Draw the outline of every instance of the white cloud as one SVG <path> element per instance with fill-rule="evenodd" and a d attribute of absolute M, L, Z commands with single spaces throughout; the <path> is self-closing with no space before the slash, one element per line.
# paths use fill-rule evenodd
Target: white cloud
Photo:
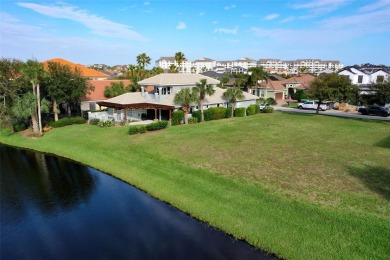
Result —
<path fill-rule="evenodd" d="M 214 33 L 220 33 L 231 34 L 236 35 L 238 32 L 238 26 L 236 26 L 236 27 L 232 29 L 222 28 L 216 28 L 214 31 Z"/>
<path fill-rule="evenodd" d="M 279 18 L 279 14 L 270 14 L 266 16 L 265 15 L 264 20 L 272 20 L 277 18 L 278 16 Z"/>
<path fill-rule="evenodd" d="M 145 39 L 142 35 L 136 32 L 126 25 L 118 23 L 96 15 L 88 13 L 87 11 L 81 10 L 76 7 L 62 4 L 56 5 L 42 5 L 30 3 L 19 2 L 18 5 L 32 10 L 43 15 L 54 18 L 71 20 L 79 23 L 91 30 L 92 33 L 101 36 L 111 38 L 111 37 L 125 39 L 140 41 L 144 41 Z"/>
<path fill-rule="evenodd" d="M 236 6 L 234 3 L 233 5 L 227 6 L 224 7 L 225 10 L 230 10 L 236 8 Z"/>
<path fill-rule="evenodd" d="M 378 1 L 362 7 L 359 11 L 364 12 L 368 12 L 375 11 L 375 10 L 390 6 L 390 0 L 382 0 Z"/>
<path fill-rule="evenodd" d="M 350 0 L 312 0 L 308 2 L 303 4 L 296 4 L 291 6 L 295 9 L 306 9 L 317 15 L 320 14 L 327 13 L 336 10 L 342 6 L 346 5 L 348 3 L 352 1 Z"/>
<path fill-rule="evenodd" d="M 287 17 L 280 21 L 282 23 L 290 22 L 296 19 L 294 16 L 290 16 L 288 17 Z"/>
<path fill-rule="evenodd" d="M 176 27 L 176 29 L 181 30 L 187 29 L 186 28 L 186 24 L 183 22 L 179 22 L 179 23 Z"/>

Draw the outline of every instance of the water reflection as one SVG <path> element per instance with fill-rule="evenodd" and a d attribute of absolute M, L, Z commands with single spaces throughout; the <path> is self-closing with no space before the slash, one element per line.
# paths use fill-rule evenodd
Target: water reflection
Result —
<path fill-rule="evenodd" d="M 228 236 L 201 223 L 123 182 L 90 168 L 54 157 L 32 152 L 18 150 L 0 145 L 1 209 L 0 259 L 89 259 L 260 259 L 268 257 L 245 243 L 233 239 Z"/>

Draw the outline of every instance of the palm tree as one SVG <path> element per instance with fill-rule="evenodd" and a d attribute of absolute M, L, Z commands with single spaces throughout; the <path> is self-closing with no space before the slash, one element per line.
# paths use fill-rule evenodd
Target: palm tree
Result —
<path fill-rule="evenodd" d="M 218 85 L 219 88 L 225 88 L 224 84 L 228 83 L 230 79 L 228 76 L 225 75 L 220 78 L 219 79 L 220 83 Z"/>
<path fill-rule="evenodd" d="M 35 134 L 40 133 L 42 133 L 42 129 L 40 99 L 40 82 L 44 76 L 45 72 L 44 69 L 43 64 L 35 60 L 28 60 L 22 71 L 22 72 L 24 76 L 32 85 L 33 94 L 36 96 L 37 106 L 37 112 L 31 114 L 33 122 L 33 130 Z M 35 118 L 37 114 L 38 118 Z M 36 120 L 35 122 L 33 121 Z"/>
<path fill-rule="evenodd" d="M 259 81 L 263 82 L 267 82 L 268 81 L 269 73 L 262 68 L 264 67 L 253 67 L 248 70 L 250 72 L 251 72 L 250 78 L 249 79 L 252 86 L 255 86 L 257 92 L 258 83 Z"/>
<path fill-rule="evenodd" d="M 176 94 L 174 98 L 174 103 L 181 106 L 183 111 L 184 111 L 185 117 L 185 124 L 188 124 L 188 114 L 190 110 L 190 104 L 197 101 L 197 97 L 193 94 L 190 88 L 183 88 L 177 93 Z"/>
<path fill-rule="evenodd" d="M 200 83 L 196 83 L 196 86 L 191 90 L 193 90 L 193 94 L 198 98 L 201 111 L 201 122 L 204 122 L 204 112 L 203 108 L 204 104 L 204 100 L 206 96 L 207 95 L 211 96 L 212 95 L 215 93 L 215 90 L 211 84 L 207 84 L 207 79 L 202 79 L 201 78 Z"/>
<path fill-rule="evenodd" d="M 134 65 L 130 64 L 129 66 L 128 64 L 128 71 L 129 75 L 127 76 L 132 77 L 135 75 L 135 74 L 137 67 Z"/>
<path fill-rule="evenodd" d="M 138 65 L 143 69 L 145 68 L 145 66 L 150 64 L 151 63 L 151 59 L 150 57 L 145 54 L 147 53 L 143 53 L 141 54 L 136 57 Z"/>
<path fill-rule="evenodd" d="M 180 72 L 181 66 L 182 63 L 184 63 L 182 62 L 186 60 L 184 53 L 180 52 L 176 52 L 178 53 L 175 53 L 175 60 L 177 63 L 179 68 L 179 72 Z"/>
<path fill-rule="evenodd" d="M 169 73 L 179 73 L 178 67 L 177 67 L 173 64 L 171 64 L 169 68 Z"/>
<path fill-rule="evenodd" d="M 244 95 L 242 90 L 238 88 L 234 87 L 230 87 L 223 93 L 223 97 L 231 103 L 231 117 L 233 117 L 235 104 L 238 101 L 236 100 L 240 100 L 244 99 Z"/>

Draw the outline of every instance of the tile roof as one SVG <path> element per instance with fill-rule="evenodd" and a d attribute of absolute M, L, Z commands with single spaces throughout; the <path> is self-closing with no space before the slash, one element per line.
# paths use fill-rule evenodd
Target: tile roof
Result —
<path fill-rule="evenodd" d="M 131 84 L 131 80 L 88 80 L 88 83 L 92 85 L 95 89 L 90 93 L 88 93 L 85 97 L 81 98 L 81 101 L 97 101 L 104 100 L 108 99 L 104 96 L 104 91 L 106 87 L 111 85 L 111 83 L 116 82 L 123 82 L 124 86 L 126 87 Z"/>
<path fill-rule="evenodd" d="M 109 77 L 109 75 L 87 67 L 80 64 L 76 64 L 69 61 L 65 60 L 61 58 L 55 58 L 43 62 L 45 68 L 47 68 L 48 64 L 48 62 L 56 62 L 62 65 L 66 65 L 70 67 L 72 69 L 78 69 L 80 72 L 82 77 L 91 78 L 97 78 L 95 77 L 105 78 Z"/>
<path fill-rule="evenodd" d="M 309 88 L 310 84 L 315 78 L 315 77 L 309 74 L 303 74 L 299 76 L 295 76 L 287 79 L 279 80 L 270 80 L 265 83 L 261 84 L 262 87 L 265 87 L 269 89 L 276 90 L 285 90 L 286 88 L 285 84 L 291 83 L 296 84 L 300 84 L 301 89 L 302 88 Z"/>
<path fill-rule="evenodd" d="M 207 84 L 218 84 L 219 82 L 218 80 L 199 74 L 189 74 L 169 73 L 164 73 L 139 81 L 138 84 L 142 86 L 148 85 L 161 86 L 189 86 L 189 85 L 193 86 L 197 83 L 202 79 L 207 79 Z"/>

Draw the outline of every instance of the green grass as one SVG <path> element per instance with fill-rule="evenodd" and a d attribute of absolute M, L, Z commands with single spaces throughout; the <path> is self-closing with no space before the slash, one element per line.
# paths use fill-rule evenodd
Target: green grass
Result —
<path fill-rule="evenodd" d="M 275 112 L 271 114 L 260 114 L 249 117 L 219 120 L 194 125 L 171 127 L 165 130 L 138 135 L 127 136 L 127 127 L 98 128 L 90 125 L 77 125 L 54 129 L 38 139 L 28 139 L 18 134 L 8 134 L 4 130 L 0 135 L 0 142 L 56 154 L 82 162 L 126 181 L 156 197 L 205 222 L 253 245 L 288 259 L 388 259 L 390 255 L 389 242 L 390 228 L 390 124 L 385 122 L 338 118 L 316 115 Z"/>

